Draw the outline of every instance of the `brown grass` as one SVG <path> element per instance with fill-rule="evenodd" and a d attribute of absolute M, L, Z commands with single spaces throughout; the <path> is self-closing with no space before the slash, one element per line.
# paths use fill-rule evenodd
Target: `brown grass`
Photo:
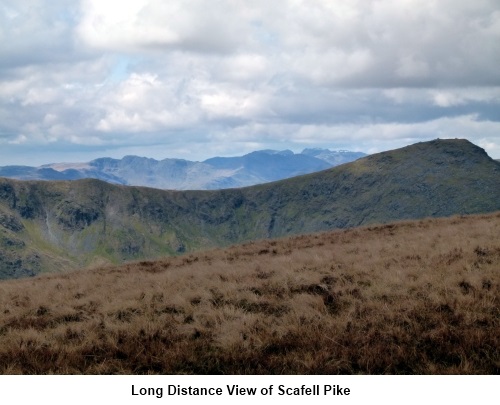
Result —
<path fill-rule="evenodd" d="M 500 372 L 500 213 L 489 215 L 409 222 L 259 242 L 153 262 L 145 261 L 117 267 L 102 268 L 0 283 L 0 372 L 6 374 L 80 374 L 218 373 L 316 374 L 357 373 L 493 374 Z"/>

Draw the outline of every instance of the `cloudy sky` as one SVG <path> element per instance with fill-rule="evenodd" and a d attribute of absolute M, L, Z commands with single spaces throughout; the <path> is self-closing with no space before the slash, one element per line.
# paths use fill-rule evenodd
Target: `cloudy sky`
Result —
<path fill-rule="evenodd" d="M 215 155 L 230 156 L 264 148 L 301 150 L 308 146 L 376 152 L 436 138 L 466 138 L 484 148 L 493 158 L 500 158 L 500 2 L 496 0 L 102 0 L 0 0 L 0 165 L 85 161 L 102 156 L 121 157 L 130 153 L 154 158 L 179 157 L 198 161 Z"/>

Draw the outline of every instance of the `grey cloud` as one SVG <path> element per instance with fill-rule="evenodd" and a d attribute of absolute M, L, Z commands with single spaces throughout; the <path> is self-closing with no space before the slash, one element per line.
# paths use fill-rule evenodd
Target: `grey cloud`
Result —
<path fill-rule="evenodd" d="M 5 0 L 0 7 L 0 69 L 10 69 L 28 65 L 68 61 L 74 61 L 78 53 L 74 48 L 73 37 L 72 33 L 75 19 L 77 18 L 77 3 L 70 0 L 40 1 L 30 0 Z"/>
<path fill-rule="evenodd" d="M 306 75 L 310 72 L 323 84 L 351 86 L 392 87 L 421 87 L 440 85 L 490 85 L 499 81 L 500 73 L 494 68 L 500 61 L 498 46 L 500 18 L 495 1 L 404 1 L 384 1 L 378 2 L 367 1 L 363 2 L 339 2 L 346 7 L 343 13 L 332 2 L 312 2 L 313 6 L 301 13 L 293 13 L 296 31 L 291 33 L 288 22 L 282 21 L 280 27 L 282 36 L 288 39 L 288 48 L 297 51 L 293 59 L 299 60 L 296 69 Z M 342 71 L 350 65 L 353 69 L 352 73 Z"/>

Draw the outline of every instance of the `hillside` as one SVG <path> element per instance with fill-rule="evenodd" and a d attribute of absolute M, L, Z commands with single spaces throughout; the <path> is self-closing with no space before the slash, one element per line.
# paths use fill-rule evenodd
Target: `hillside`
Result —
<path fill-rule="evenodd" d="M 500 164 L 492 159 L 480 148 L 465 140 L 436 140 L 373 155 L 324 171 L 277 182 L 245 188 L 210 191 L 170 191 L 113 185 L 96 180 L 83 180 L 71 182 L 41 182 L 0 179 L 0 278 L 10 278 L 36 274 L 40 272 L 69 269 L 104 263 L 119 263 L 125 260 L 159 257 L 247 241 L 406 219 L 492 212 L 500 209 Z"/>
<path fill-rule="evenodd" d="M 153 261 L 143 261 L 124 265 L 0 282 L 0 373 L 54 374 L 340 374 L 500 374 L 500 271 L 500 215 L 495 214 L 411 221 L 258 242 Z"/>
<path fill-rule="evenodd" d="M 157 188 L 182 190 L 193 189 L 207 190 L 249 186 L 288 178 L 322 170 L 363 157 L 365 153 L 344 151 L 331 151 L 327 149 L 308 149 L 296 154 L 289 150 L 285 151 L 265 150 L 253 152 L 243 156 L 222 158 L 218 157 L 199 162 L 180 159 L 164 159 L 160 161 L 154 159 L 136 156 L 126 156 L 121 159 L 101 158 L 85 163 L 55 163 L 38 167 L 20 166 L 8 166 L 0 167 L 0 177 L 4 177 L 23 180 L 74 180 L 88 178 L 98 179 L 116 184 L 142 186 Z"/>

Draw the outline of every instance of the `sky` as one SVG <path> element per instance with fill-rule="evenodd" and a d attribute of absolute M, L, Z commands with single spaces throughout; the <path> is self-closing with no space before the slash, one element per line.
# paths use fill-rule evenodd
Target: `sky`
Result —
<path fill-rule="evenodd" d="M 298 152 L 311 146 L 373 153 L 438 138 L 466 138 L 485 149 L 491 157 L 500 159 L 500 2 L 496 0 L 76 0 L 0 0 L 0 165 L 36 165 L 55 162 L 82 162 L 105 156 L 120 158 L 125 155 L 202 160 L 214 156 L 234 156 L 260 149 L 289 149 Z"/>

